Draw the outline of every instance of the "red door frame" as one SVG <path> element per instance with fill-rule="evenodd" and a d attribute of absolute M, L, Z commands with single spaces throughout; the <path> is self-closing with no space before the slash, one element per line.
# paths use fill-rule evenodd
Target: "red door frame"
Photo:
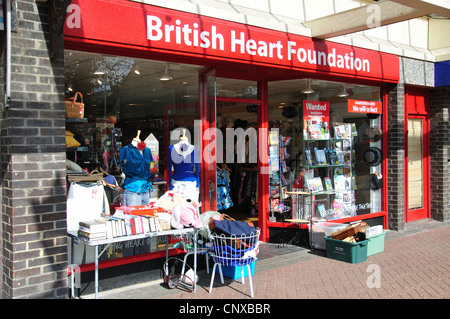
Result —
<path fill-rule="evenodd" d="M 430 144 L 429 139 L 430 131 L 429 108 L 429 99 L 428 90 L 417 88 L 407 87 L 405 91 L 405 130 L 404 134 L 405 138 L 405 209 L 405 222 L 407 223 L 412 221 L 426 218 L 430 218 Z M 408 154 L 408 119 L 423 119 L 423 147 L 422 151 L 423 181 L 423 208 L 408 210 L 408 197 L 409 193 L 408 184 L 408 165 L 409 161 Z M 423 105 L 419 104 L 423 101 Z"/>
<path fill-rule="evenodd" d="M 199 147 L 201 164 L 200 167 L 200 200 L 202 204 L 202 212 L 210 210 L 217 210 L 217 205 L 215 200 L 209 200 L 216 197 L 216 157 L 210 152 L 205 152 L 204 149 L 205 145 L 211 143 L 211 137 L 208 133 L 210 128 L 216 128 L 216 111 L 210 107 L 211 98 L 208 85 L 208 81 L 211 76 L 215 76 L 215 68 L 204 68 L 199 74 L 199 92 L 200 114 L 200 129 Z M 214 107 L 216 102 L 215 100 L 216 96 L 214 91 Z M 211 182 L 213 185 L 213 189 L 211 189 Z"/>

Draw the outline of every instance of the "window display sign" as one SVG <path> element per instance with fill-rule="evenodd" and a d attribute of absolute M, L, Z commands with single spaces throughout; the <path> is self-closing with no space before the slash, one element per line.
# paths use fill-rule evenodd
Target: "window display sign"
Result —
<path fill-rule="evenodd" d="M 353 113 L 362 113 L 381 114 L 382 112 L 382 102 L 374 101 L 355 100 L 349 99 L 348 102 L 348 112 Z"/>
<path fill-rule="evenodd" d="M 304 139 L 329 139 L 329 102 L 323 101 L 315 101 L 303 100 L 303 125 Z"/>

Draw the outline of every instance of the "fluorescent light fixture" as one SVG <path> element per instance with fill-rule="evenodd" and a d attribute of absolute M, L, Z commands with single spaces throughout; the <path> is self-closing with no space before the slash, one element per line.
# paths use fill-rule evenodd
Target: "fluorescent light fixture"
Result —
<path fill-rule="evenodd" d="M 96 75 L 103 75 L 106 73 L 101 71 L 97 71 L 93 73 Z"/>

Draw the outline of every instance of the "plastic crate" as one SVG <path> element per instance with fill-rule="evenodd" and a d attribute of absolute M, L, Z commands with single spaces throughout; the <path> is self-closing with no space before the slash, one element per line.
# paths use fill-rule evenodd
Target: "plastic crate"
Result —
<path fill-rule="evenodd" d="M 333 232 L 334 232 L 344 228 L 348 227 L 348 224 L 335 223 L 327 222 L 322 222 L 318 223 L 313 223 L 312 226 L 312 242 L 314 249 L 325 250 L 326 250 L 325 236 L 326 237 L 330 236 Z"/>
<path fill-rule="evenodd" d="M 326 249 L 328 258 L 334 259 L 350 263 L 358 263 L 363 262 L 367 260 L 367 248 L 369 240 L 368 239 L 355 243 L 351 243 L 326 237 Z"/>
<path fill-rule="evenodd" d="M 222 271 L 223 275 L 229 278 L 234 279 L 240 279 L 241 277 L 241 267 L 239 266 L 222 266 Z M 256 262 L 252 262 L 250 265 L 251 273 L 252 277 L 254 275 L 255 263 Z M 242 266 L 244 271 L 244 277 L 248 277 L 248 269 L 246 265 Z"/>
<path fill-rule="evenodd" d="M 366 238 L 370 240 L 367 246 L 367 256 L 370 256 L 384 251 L 385 232 L 382 233 L 368 238 Z"/>

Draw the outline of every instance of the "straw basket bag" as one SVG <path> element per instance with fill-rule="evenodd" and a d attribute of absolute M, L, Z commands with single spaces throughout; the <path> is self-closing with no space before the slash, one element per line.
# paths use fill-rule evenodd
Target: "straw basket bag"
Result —
<path fill-rule="evenodd" d="M 75 96 L 70 98 L 65 99 L 65 110 L 66 118 L 83 118 L 84 116 L 84 108 L 83 97 L 81 93 L 80 92 L 76 92 Z M 80 103 L 76 101 L 78 96 L 80 97 L 81 101 Z"/>

